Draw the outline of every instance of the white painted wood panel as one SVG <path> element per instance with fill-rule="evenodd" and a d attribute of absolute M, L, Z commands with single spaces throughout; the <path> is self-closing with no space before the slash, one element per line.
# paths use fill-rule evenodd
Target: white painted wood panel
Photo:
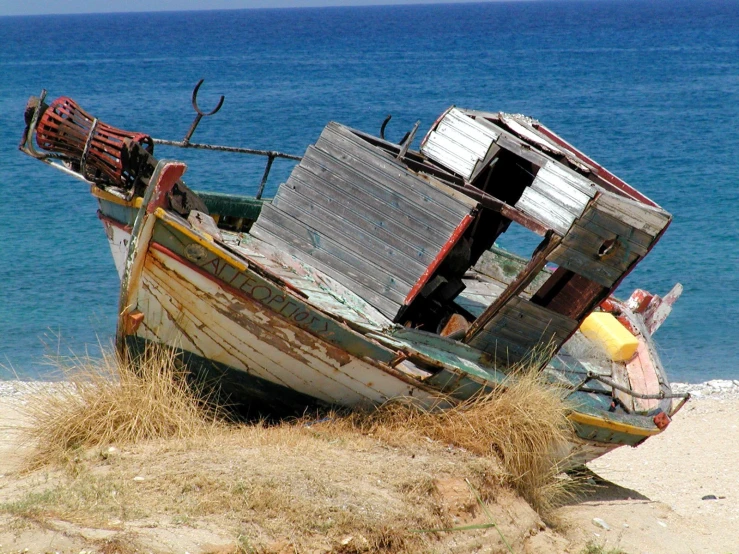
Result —
<path fill-rule="evenodd" d="M 119 276 L 122 280 L 128 250 L 128 246 L 131 236 L 129 232 L 103 219 L 103 223 L 115 266 Z"/>
<path fill-rule="evenodd" d="M 221 288 L 216 282 L 158 251 L 151 251 L 144 272 L 138 298 L 138 308 L 145 312 L 144 324 L 138 334 L 159 340 L 173 346 L 188 349 L 199 355 L 228 365 L 328 402 L 351 405 L 383 402 L 392 397 L 412 395 L 417 398 L 430 399 L 428 394 L 373 365 L 356 358 L 296 327 L 256 303 L 249 302 Z"/>
<path fill-rule="evenodd" d="M 469 117 L 456 108 L 452 108 L 442 119 L 434 130 L 430 132 L 424 140 L 421 148 L 421 152 L 438 163 L 467 179 L 471 176 L 478 161 L 484 159 L 493 143 L 499 136 L 497 132 Z"/>
<path fill-rule="evenodd" d="M 588 180 L 553 161 L 548 161 L 544 166 L 540 168 L 531 186 L 526 188 L 516 204 L 517 208 L 534 217 L 545 225 L 564 235 L 576 219 L 582 216 L 586 206 L 595 193 L 595 189 Z"/>

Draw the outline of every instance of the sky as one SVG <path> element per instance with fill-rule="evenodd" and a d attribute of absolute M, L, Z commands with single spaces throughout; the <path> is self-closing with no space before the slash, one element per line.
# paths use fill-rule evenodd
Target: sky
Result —
<path fill-rule="evenodd" d="M 263 8 L 373 5 L 402 4 L 461 3 L 481 0 L 210 0 L 206 2 L 199 0 L 128 0 L 124 2 L 96 0 L 0 0 L 0 16 L 9 15 L 28 15 L 80 13 L 135 12 L 163 11 L 236 9 Z"/>

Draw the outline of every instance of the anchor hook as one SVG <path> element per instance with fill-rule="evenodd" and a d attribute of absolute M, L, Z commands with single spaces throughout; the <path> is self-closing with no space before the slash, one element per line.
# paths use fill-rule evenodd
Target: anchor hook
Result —
<path fill-rule="evenodd" d="M 384 133 L 387 125 L 392 118 L 392 114 L 388 114 L 381 125 L 380 132 L 380 136 L 384 141 L 385 139 L 385 135 Z"/>
<path fill-rule="evenodd" d="M 221 108 L 225 100 L 225 96 L 221 95 L 220 99 L 216 107 L 211 111 L 207 113 L 203 113 L 199 107 L 197 103 L 197 97 L 199 89 L 205 80 L 201 78 L 196 85 L 193 90 L 192 95 L 192 105 L 195 111 L 201 116 L 211 116 L 218 112 Z"/>
<path fill-rule="evenodd" d="M 183 146 L 188 146 L 190 142 L 190 139 L 197 127 L 201 119 L 204 117 L 212 116 L 220 110 L 225 100 L 225 96 L 221 95 L 219 102 L 213 110 L 205 114 L 199 107 L 197 103 L 197 95 L 199 90 L 205 79 L 200 79 L 194 88 L 192 94 L 192 99 L 191 99 L 193 108 L 196 112 L 196 115 L 190 128 L 182 141 Z"/>
<path fill-rule="evenodd" d="M 388 114 L 381 125 L 380 132 L 380 139 L 387 140 L 385 136 L 385 130 L 388 124 L 392 118 L 392 114 Z M 403 145 L 409 137 L 410 133 L 408 131 L 398 143 L 399 145 Z"/>

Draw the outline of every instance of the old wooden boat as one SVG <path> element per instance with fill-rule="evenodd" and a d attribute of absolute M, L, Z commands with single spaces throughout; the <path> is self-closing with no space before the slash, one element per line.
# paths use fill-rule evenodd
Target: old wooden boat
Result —
<path fill-rule="evenodd" d="M 68 97 L 45 103 L 45 93 L 29 101 L 21 150 L 89 184 L 99 203 L 99 212 L 121 280 L 117 346 L 124 352 L 139 352 L 152 342 L 170 345 L 194 372 L 215 376 L 233 398 L 261 411 L 302 410 L 313 403 L 364 407 L 407 395 L 424 404 L 462 400 L 496 387 L 520 364 L 535 364 L 553 384 L 566 387 L 574 430 L 570 463 L 584 462 L 620 445 L 636 445 L 663 430 L 688 397 L 673 394 L 651 337 L 681 292 L 679 284 L 664 298 L 639 290 L 623 302 L 611 295 L 624 277 L 649 253 L 670 224 L 670 214 L 538 122 L 525 116 L 449 107 L 431 127 L 417 152 L 409 149 L 419 124 L 398 144 L 331 121 L 301 158 L 280 153 L 197 144 L 189 141 L 202 114 L 196 104 L 197 86 L 192 101 L 199 114 L 183 142 L 165 141 L 112 128 L 84 112 Z M 257 197 L 192 192 L 181 180 L 187 166 L 176 161 L 159 161 L 152 155 L 155 142 L 193 148 L 226 149 L 267 156 L 267 168 Z M 528 259 L 500 249 L 495 243 L 512 225 L 539 235 L 540 241 Z M 284 157 L 301 160 L 271 201 L 260 198 L 272 161 Z"/>

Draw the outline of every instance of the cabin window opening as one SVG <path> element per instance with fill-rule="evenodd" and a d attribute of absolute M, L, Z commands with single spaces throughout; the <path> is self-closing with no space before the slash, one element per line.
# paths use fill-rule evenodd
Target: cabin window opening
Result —
<path fill-rule="evenodd" d="M 612 238 L 604 241 L 600 247 L 598 253 L 598 257 L 602 259 L 607 259 L 615 250 L 618 242 L 616 238 Z"/>
<path fill-rule="evenodd" d="M 506 150 L 500 149 L 485 169 L 480 172 L 471 183 L 475 187 L 512 206 L 516 204 L 523 194 L 524 190 L 533 183 L 539 168 L 532 163 Z M 484 209 L 473 231 L 471 250 L 471 262 L 474 266 L 485 251 L 489 250 L 503 233 L 508 232 L 511 221 L 498 213 Z M 521 255 L 525 255 L 532 250 L 530 242 L 518 251 Z"/>
<path fill-rule="evenodd" d="M 494 164 L 490 164 L 489 168 L 481 172 L 472 184 L 510 205 L 515 205 L 521 197 L 525 189 L 533 183 L 538 169 L 534 164 L 506 150 L 500 150 Z"/>
<path fill-rule="evenodd" d="M 500 235 L 494 245 L 529 261 L 541 242 L 542 237 L 520 225 L 516 224 L 509 226 L 505 232 Z"/>

